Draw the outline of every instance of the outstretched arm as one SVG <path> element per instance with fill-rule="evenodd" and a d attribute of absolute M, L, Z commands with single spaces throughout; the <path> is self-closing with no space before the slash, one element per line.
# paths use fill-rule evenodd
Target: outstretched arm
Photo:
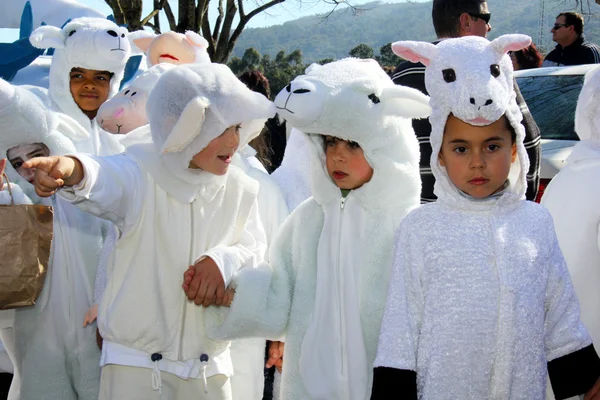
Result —
<path fill-rule="evenodd" d="M 72 157 L 56 156 L 50 157 L 42 157 L 32 158 L 23 164 L 23 168 L 29 169 L 35 168 L 34 188 L 37 194 L 42 197 L 49 197 L 56 193 L 58 189 L 64 186 L 71 186 L 79 184 L 83 178 L 83 167 L 78 159 Z"/>

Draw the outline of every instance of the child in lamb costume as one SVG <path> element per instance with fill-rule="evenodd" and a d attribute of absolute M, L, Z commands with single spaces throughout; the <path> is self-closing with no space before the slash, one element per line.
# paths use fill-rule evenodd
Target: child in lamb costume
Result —
<path fill-rule="evenodd" d="M 89 132 L 89 138 L 75 142 L 76 150 L 94 155 L 109 155 L 119 153 L 123 150 L 118 139 L 99 128 L 95 119 L 98 109 L 103 102 L 118 92 L 120 83 L 123 77 L 125 66 L 130 54 L 130 44 L 127 38 L 128 31 L 109 20 L 97 18 L 77 18 L 65 25 L 62 29 L 51 26 L 43 26 L 36 29 L 30 36 L 30 42 L 37 48 L 55 48 L 50 70 L 48 95 L 51 108 L 70 116 Z"/>
<path fill-rule="evenodd" d="M 514 98 L 512 65 L 507 53 L 526 47 L 532 41 L 526 35 L 503 35 L 491 42 L 478 36 L 444 40 L 437 45 L 421 42 L 396 42 L 392 47 L 396 54 L 412 61 L 421 61 L 426 65 L 425 80 L 431 99 L 432 149 L 431 163 L 436 182 L 437 202 L 420 207 L 405 218 L 397 233 L 393 270 L 377 353 L 372 399 L 387 399 L 391 389 L 405 399 L 544 399 L 548 372 L 557 398 L 562 399 L 587 392 L 600 377 L 600 362 L 590 337 L 579 318 L 579 307 L 554 230 L 550 213 L 538 204 L 524 200 L 528 167 L 521 113 Z M 598 383 L 590 394 L 600 390 Z"/>
<path fill-rule="evenodd" d="M 207 330 L 220 320 L 220 307 L 199 307 L 189 302 L 181 288 L 181 274 L 192 264 L 199 279 L 192 283 L 201 286 L 201 293 L 190 299 L 199 305 L 221 304 L 225 289 L 234 274 L 242 265 L 250 267 L 262 259 L 265 249 L 264 233 L 259 220 L 256 202 L 257 184 L 229 164 L 239 142 L 254 134 L 274 112 L 271 102 L 247 89 L 226 66 L 217 64 L 179 66 L 163 74 L 148 99 L 147 108 L 150 124 L 126 136 L 140 135 L 123 154 L 110 157 L 96 157 L 80 154 L 70 157 L 40 158 L 29 161 L 25 167 L 36 167 L 36 191 L 47 197 L 63 186 L 58 195 L 84 210 L 113 222 L 121 232 L 108 266 L 108 281 L 99 310 L 98 321 L 104 341 L 101 360 L 102 370 L 100 399 L 147 399 L 151 398 L 206 399 L 231 399 L 229 377 L 232 372 L 228 341 L 212 340 Z"/>
<path fill-rule="evenodd" d="M 322 399 L 365 400 L 370 395 L 372 369 L 392 260 L 394 231 L 404 216 L 419 203 L 420 186 L 418 145 L 409 118 L 427 116 L 430 111 L 427 96 L 413 89 L 396 86 L 375 61 L 349 58 L 322 66 L 314 64 L 292 82 L 287 105 L 289 123 L 306 131 L 312 163 L 312 181 L 313 197 L 300 205 L 284 223 L 271 247 L 269 262 L 273 268 L 244 269 L 237 275 L 235 299 L 223 325 L 218 328 L 217 334 L 266 336 L 275 340 L 285 334 L 285 345 L 281 398 L 288 400 Z"/>
<path fill-rule="evenodd" d="M 598 311 L 600 307 L 600 268 L 599 223 L 600 211 L 597 206 L 597 201 L 600 195 L 596 182 L 600 176 L 600 67 L 586 73 L 585 82 L 580 94 L 575 115 L 575 129 L 581 140 L 574 148 L 567 160 L 567 164 L 551 182 L 545 192 L 541 202 L 549 211 L 553 218 L 559 243 L 565 258 L 581 308 L 581 318 L 595 343 L 600 342 L 600 315 Z"/>
<path fill-rule="evenodd" d="M 100 373 L 99 363 L 100 352 L 96 345 L 95 329 L 83 329 L 81 321 L 92 301 L 92 290 L 102 244 L 110 224 L 81 211 L 61 198 L 53 198 L 43 202 L 54 207 L 54 233 L 49 268 L 44 287 L 34 307 L 16 309 L 14 325 L 14 351 L 11 355 L 17 372 L 21 379 L 20 399 L 97 399 L 99 389 Z M 19 181 L 22 186 L 31 187 L 32 176 L 25 173 L 21 165 L 30 157 L 41 155 L 59 155 L 76 151 L 71 139 L 83 140 L 89 135 L 78 123 L 64 114 L 50 111 L 42 101 L 29 91 L 0 80 L 0 124 L 3 130 L 0 136 L 0 155 L 7 155 L 10 162 L 5 171 L 12 181 Z M 18 388 L 18 378 L 11 389 L 11 393 Z"/>

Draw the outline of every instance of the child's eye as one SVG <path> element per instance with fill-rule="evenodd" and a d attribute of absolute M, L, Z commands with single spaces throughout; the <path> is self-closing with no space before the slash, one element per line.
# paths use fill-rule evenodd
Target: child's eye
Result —
<path fill-rule="evenodd" d="M 31 156 L 33 157 L 30 158 L 43 157 L 45 156 L 41 153 L 37 153 Z"/>
<path fill-rule="evenodd" d="M 17 161 L 13 163 L 12 164 L 13 168 L 17 169 L 21 167 L 23 164 L 23 162 L 21 161 Z"/>
<path fill-rule="evenodd" d="M 83 77 L 82 74 L 73 74 L 72 76 L 71 74 L 71 79 L 81 79 Z"/>
<path fill-rule="evenodd" d="M 103 81 L 109 80 L 104 76 L 98 76 L 97 79 Z"/>
<path fill-rule="evenodd" d="M 357 142 L 351 141 L 350 142 L 349 140 L 348 145 L 351 149 L 356 149 L 360 148 L 360 146 Z"/>
<path fill-rule="evenodd" d="M 495 144 L 491 144 L 487 146 L 488 150 L 493 152 L 494 151 L 498 150 L 500 147 L 499 145 Z"/>
<path fill-rule="evenodd" d="M 463 146 L 460 146 L 453 149 L 453 151 L 457 153 L 462 154 L 466 153 L 467 149 L 467 148 Z"/>

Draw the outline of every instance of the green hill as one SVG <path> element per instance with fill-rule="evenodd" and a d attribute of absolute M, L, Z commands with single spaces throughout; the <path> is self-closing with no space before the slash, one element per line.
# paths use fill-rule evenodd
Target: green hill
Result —
<path fill-rule="evenodd" d="M 361 43 L 365 43 L 374 49 L 376 54 L 381 46 L 397 40 L 433 40 L 435 35 L 431 21 L 431 2 L 423 3 L 408 3 L 387 4 L 375 2 L 360 6 L 363 10 L 354 15 L 349 9 L 336 11 L 327 19 L 323 20 L 324 15 L 307 17 L 266 28 L 252 28 L 244 30 L 236 46 L 233 56 L 241 57 L 247 48 L 253 47 L 262 54 L 269 54 L 272 58 L 282 49 L 288 54 L 296 49 L 301 49 L 304 62 L 312 62 L 327 58 L 339 59 L 348 55 L 348 51 Z M 539 0 L 487 0 L 492 14 L 490 40 L 504 33 L 525 33 L 537 41 L 539 21 Z M 547 15 L 547 26 L 546 46 L 551 48 L 555 45 L 551 40 L 550 28 L 557 13 L 564 9 L 564 0 L 546 1 Z M 585 30 L 587 39 L 600 44 L 600 18 L 586 18 Z M 600 15 L 600 6 L 593 4 L 592 11 Z"/>

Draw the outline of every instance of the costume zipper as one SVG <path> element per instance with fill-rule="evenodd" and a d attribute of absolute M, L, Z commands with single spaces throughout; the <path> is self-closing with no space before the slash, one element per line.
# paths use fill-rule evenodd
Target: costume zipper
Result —
<path fill-rule="evenodd" d="M 335 265 L 336 275 L 338 278 L 338 284 L 336 284 L 336 288 L 339 307 L 340 323 L 340 334 L 343 340 L 342 340 L 339 348 L 341 360 L 341 373 L 343 377 L 346 374 L 345 367 L 346 364 L 344 348 L 345 336 L 341 334 L 344 330 L 343 315 L 341 300 L 341 293 L 339 283 L 340 269 L 339 265 L 340 261 L 341 245 L 342 226 L 346 197 L 342 197 L 340 201 L 340 213 L 338 227 L 338 236 L 336 254 L 336 261 Z"/>

